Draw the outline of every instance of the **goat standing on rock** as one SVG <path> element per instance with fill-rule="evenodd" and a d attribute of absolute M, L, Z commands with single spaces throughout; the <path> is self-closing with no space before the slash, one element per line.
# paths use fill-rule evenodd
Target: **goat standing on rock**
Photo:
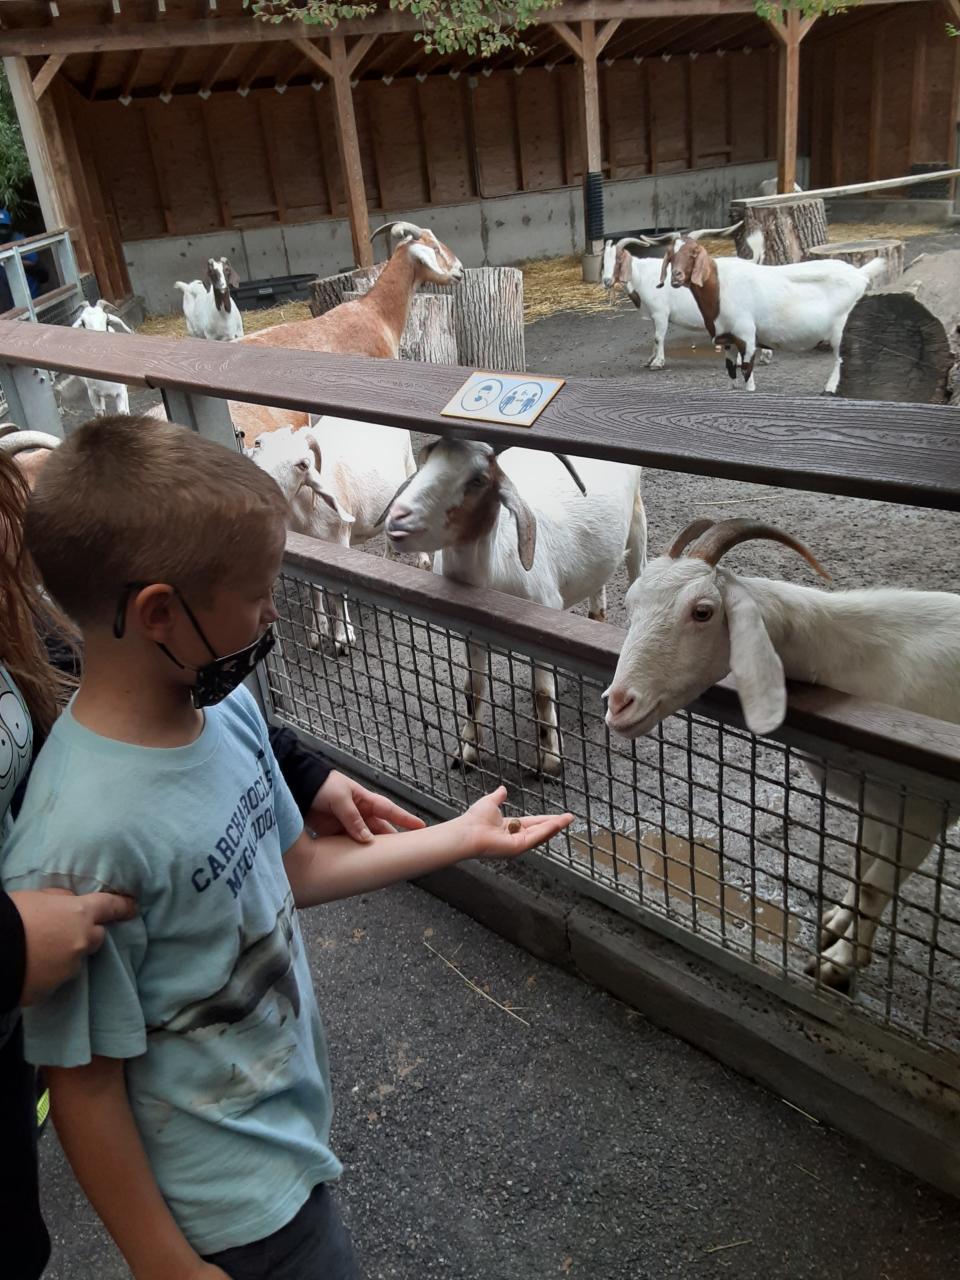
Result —
<path fill-rule="evenodd" d="M 717 565 L 721 557 L 739 543 L 755 537 L 780 542 L 802 555 L 818 573 L 828 576 L 802 543 L 775 527 L 739 520 L 696 521 L 681 532 L 667 554 L 651 561 L 625 597 L 632 620 L 607 697 L 607 726 L 628 739 L 641 736 L 732 671 L 747 725 L 757 735 L 775 731 L 786 714 L 785 677 L 818 684 L 924 715 L 960 724 L 960 597 L 951 593 L 881 588 L 831 593 L 765 578 L 741 577 Z M 832 770 L 828 788 L 861 810 L 862 869 L 859 849 L 844 901 L 823 911 L 820 955 L 807 966 L 826 985 L 846 990 L 854 970 L 869 963 L 878 922 L 898 887 L 920 866 L 944 828 L 944 804 L 872 780 L 862 785 L 856 776 Z M 821 785 L 824 771 L 808 763 Z"/>
<path fill-rule="evenodd" d="M 605 619 L 605 585 L 626 556 L 631 581 L 640 571 L 645 560 L 646 520 L 641 496 L 641 467 L 586 458 L 556 459 L 540 451 L 512 448 L 501 454 L 482 442 L 442 439 L 423 448 L 418 472 L 399 491 L 385 513 L 387 536 L 399 551 L 438 551 L 433 569 L 466 585 L 490 588 L 558 609 L 567 609 L 586 599 L 592 618 Z M 534 667 L 539 768 L 546 774 L 559 774 L 562 763 L 554 676 L 546 668 Z M 486 650 L 468 641 L 467 720 L 462 733 L 459 763 L 476 766 L 480 740 L 479 713 L 486 690 Z M 585 494 L 577 491 L 567 471 L 572 465 L 578 484 L 585 484 Z"/>
<path fill-rule="evenodd" d="M 376 229 L 374 236 L 390 229 L 396 247 L 371 289 L 363 297 L 342 303 L 319 317 L 272 326 L 243 339 L 247 345 L 398 359 L 400 339 L 409 315 L 411 299 L 420 285 L 427 282 L 444 285 L 460 283 L 464 273 L 460 259 L 429 230 L 408 222 L 395 222 Z M 309 415 L 267 406 L 230 401 L 231 418 L 249 447 L 261 433 L 285 426 L 307 426 Z"/>
<path fill-rule="evenodd" d="M 874 279 L 880 278 L 887 266 L 883 259 L 875 259 L 858 268 L 842 261 L 814 262 L 767 266 L 736 258 L 724 259 L 725 269 L 721 278 L 719 264 L 696 239 L 684 235 L 676 239 L 664 257 L 659 286 L 663 289 L 669 271 L 673 289 L 690 288 L 711 338 L 726 347 L 726 367 L 735 387 L 739 357 L 746 390 L 755 391 L 753 368 L 759 344 L 800 352 L 813 350 L 821 341 L 829 344 L 836 360 L 824 390 L 828 395 L 836 392 L 840 374 L 840 343 L 848 315 Z"/>

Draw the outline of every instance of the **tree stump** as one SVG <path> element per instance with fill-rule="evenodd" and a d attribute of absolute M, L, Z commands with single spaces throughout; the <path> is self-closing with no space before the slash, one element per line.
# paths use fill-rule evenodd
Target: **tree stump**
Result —
<path fill-rule="evenodd" d="M 892 239 L 877 239 L 834 243 L 815 246 L 807 250 L 806 259 L 811 261 L 842 260 L 858 268 L 877 258 L 883 259 L 885 263 L 884 273 L 872 286 L 873 290 L 884 287 L 898 280 L 903 271 L 904 251 L 903 241 Z"/>
<path fill-rule="evenodd" d="M 400 341 L 399 359 L 419 362 L 455 365 L 458 361 L 452 297 L 419 293 L 413 297 L 407 321 Z M 360 279 L 361 289 L 346 292 L 342 301 L 356 300 L 368 292 L 371 283 Z"/>
<path fill-rule="evenodd" d="M 428 291 L 451 296 L 453 302 L 459 364 L 470 368 L 525 372 L 525 349 L 523 311 L 523 278 L 520 269 L 509 267 L 489 268 L 467 269 L 461 284 L 452 286 L 425 286 Z"/>
<path fill-rule="evenodd" d="M 841 345 L 842 363 L 838 394 L 848 398 L 889 400 L 917 403 L 960 403 L 960 249 L 918 257 L 894 285 L 864 296 L 853 309 L 847 321 Z"/>
<path fill-rule="evenodd" d="M 315 279 L 311 285 L 311 296 L 309 304 L 311 316 L 317 317 L 326 313 L 343 302 L 345 292 L 354 288 L 353 272 L 343 272 L 328 277 Z"/>
<path fill-rule="evenodd" d="M 799 196 L 795 200 L 777 205 L 747 205 L 742 200 L 731 203 L 731 222 L 743 221 L 735 236 L 738 257 L 757 260 L 749 241 L 759 233 L 763 246 L 761 262 L 768 265 L 778 265 L 802 261 L 810 247 L 826 244 L 828 237 L 824 200 Z"/>

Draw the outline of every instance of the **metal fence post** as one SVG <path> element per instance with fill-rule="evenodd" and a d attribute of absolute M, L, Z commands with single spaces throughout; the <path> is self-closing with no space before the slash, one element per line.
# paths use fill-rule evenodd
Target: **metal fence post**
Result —
<path fill-rule="evenodd" d="M 7 417 L 21 428 L 44 431 L 59 438 L 64 439 L 64 432 L 53 387 L 54 375 L 51 371 L 26 366 L 0 363 L 0 387 L 7 404 Z"/>
<path fill-rule="evenodd" d="M 188 427 L 204 437 L 235 451 L 239 450 L 240 446 L 230 415 L 227 400 L 201 395 L 161 386 L 160 390 L 168 420 Z"/>

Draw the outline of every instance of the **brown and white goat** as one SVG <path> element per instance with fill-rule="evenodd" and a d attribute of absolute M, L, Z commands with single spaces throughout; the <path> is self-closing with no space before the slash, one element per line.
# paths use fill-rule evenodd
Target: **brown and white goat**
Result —
<path fill-rule="evenodd" d="M 226 256 L 218 258 L 208 258 L 205 279 L 188 282 L 176 281 L 175 286 L 183 295 L 182 303 L 188 334 L 194 337 L 217 341 L 234 341 L 243 337 L 243 326 L 240 311 L 231 294 L 231 289 L 238 288 L 241 280 Z"/>
<path fill-rule="evenodd" d="M 396 359 L 414 293 L 424 283 L 447 284 L 460 283 L 464 269 L 458 257 L 429 230 L 408 222 L 395 222 L 376 229 L 374 236 L 389 229 L 397 245 L 370 291 L 359 299 L 345 302 L 319 317 L 272 326 L 242 339 L 248 345 Z M 230 411 L 235 425 L 250 448 L 260 434 L 286 426 L 297 428 L 308 425 L 308 414 L 261 405 L 230 401 Z"/>

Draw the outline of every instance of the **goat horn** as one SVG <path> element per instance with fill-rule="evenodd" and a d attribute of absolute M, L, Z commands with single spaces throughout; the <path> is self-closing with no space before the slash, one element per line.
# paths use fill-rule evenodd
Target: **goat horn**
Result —
<path fill-rule="evenodd" d="M 15 430 L 11 432 L 5 432 L 0 438 L 0 451 L 10 455 L 14 455 L 32 449 L 39 448 L 52 449 L 58 447 L 62 442 L 58 437 L 41 431 L 29 430 Z"/>
<path fill-rule="evenodd" d="M 789 534 L 773 526 L 740 519 L 730 519 L 717 522 L 704 533 L 688 553 L 692 557 L 701 558 L 714 567 L 725 553 L 742 542 L 753 539 L 764 539 L 781 543 L 801 555 L 819 575 L 828 580 L 831 576 L 804 545 Z"/>
<path fill-rule="evenodd" d="M 396 220 L 377 227 L 370 235 L 371 242 L 379 234 L 386 231 L 390 231 L 393 238 L 398 239 L 406 235 L 410 235 L 417 239 L 423 234 L 422 229 L 411 222 Z"/>
<path fill-rule="evenodd" d="M 690 523 L 676 536 L 667 553 L 668 557 L 672 559 L 678 559 L 687 546 L 706 532 L 715 523 L 712 519 L 701 518 Z"/>
<path fill-rule="evenodd" d="M 693 240 L 698 240 L 705 237 L 710 237 L 723 238 L 731 235 L 743 225 L 741 220 L 725 228 L 706 228 L 688 232 L 687 237 Z"/>
<path fill-rule="evenodd" d="M 650 247 L 654 246 L 656 242 L 646 237 L 641 236 L 639 237 L 625 237 L 616 242 L 615 249 L 618 253 L 623 248 L 632 244 L 639 245 L 642 247 Z"/>
<path fill-rule="evenodd" d="M 559 460 L 569 473 L 580 491 L 584 496 L 586 493 L 586 488 L 579 474 L 568 455 L 559 453 L 555 453 L 555 457 Z"/>

